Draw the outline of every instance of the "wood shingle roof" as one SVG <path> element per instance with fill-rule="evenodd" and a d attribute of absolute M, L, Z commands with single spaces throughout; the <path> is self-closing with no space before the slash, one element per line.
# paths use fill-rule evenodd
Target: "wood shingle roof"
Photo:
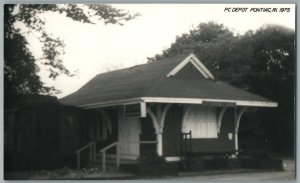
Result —
<path fill-rule="evenodd" d="M 200 62 L 193 54 L 184 54 L 173 57 L 163 59 L 152 63 L 143 64 L 128 68 L 105 73 L 97 75 L 77 91 L 59 100 L 64 104 L 85 107 L 94 107 L 124 104 L 127 102 L 138 101 L 148 102 L 189 103 L 201 103 L 201 101 L 234 102 L 238 105 L 251 106 L 272 107 L 276 107 L 277 103 L 260 96 L 238 88 L 206 77 L 195 68 L 195 64 L 191 62 L 185 65 L 173 76 L 168 77 L 167 75 L 177 66 L 185 60 L 191 58 Z"/>

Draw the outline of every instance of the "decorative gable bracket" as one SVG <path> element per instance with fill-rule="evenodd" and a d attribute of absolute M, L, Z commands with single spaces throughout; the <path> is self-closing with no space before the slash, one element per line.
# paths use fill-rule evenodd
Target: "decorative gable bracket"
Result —
<path fill-rule="evenodd" d="M 204 65 L 192 52 L 188 57 L 187 57 L 180 63 L 167 74 L 166 77 L 170 77 L 176 75 L 185 65 L 189 63 L 193 64 L 196 69 L 207 79 L 214 79 L 214 76 L 212 74 Z"/>

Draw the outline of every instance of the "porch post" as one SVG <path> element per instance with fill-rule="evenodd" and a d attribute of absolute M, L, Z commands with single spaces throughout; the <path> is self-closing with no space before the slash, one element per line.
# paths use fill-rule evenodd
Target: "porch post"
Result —
<path fill-rule="evenodd" d="M 221 127 L 223 116 L 225 112 L 227 109 L 227 107 L 223 107 L 223 109 L 222 107 L 218 114 L 217 123 L 218 133 L 220 133 Z"/>
<path fill-rule="evenodd" d="M 156 134 L 157 148 L 157 152 L 158 156 L 162 156 L 163 155 L 162 146 L 162 133 L 157 133 L 159 134 Z"/>
<path fill-rule="evenodd" d="M 152 120 L 154 128 L 155 128 L 156 137 L 157 145 L 157 152 L 158 156 L 162 156 L 163 154 L 163 136 L 162 138 L 163 132 L 164 122 L 166 115 L 167 112 L 171 106 L 171 104 L 167 104 L 162 111 L 161 104 L 157 104 L 156 109 L 156 116 L 149 107 L 147 110 L 147 112 Z"/>
<path fill-rule="evenodd" d="M 162 136 L 160 128 L 160 124 L 158 123 L 157 116 L 153 113 L 151 109 L 149 108 L 147 111 L 147 112 L 149 115 L 151 119 L 155 130 L 156 138 L 157 143 L 156 148 L 158 156 L 162 156 Z"/>
<path fill-rule="evenodd" d="M 234 109 L 234 125 L 235 141 L 235 149 L 237 155 L 238 153 L 238 133 L 240 121 L 241 117 L 246 110 L 248 108 L 244 107 L 238 111 L 237 112 L 237 108 Z"/>

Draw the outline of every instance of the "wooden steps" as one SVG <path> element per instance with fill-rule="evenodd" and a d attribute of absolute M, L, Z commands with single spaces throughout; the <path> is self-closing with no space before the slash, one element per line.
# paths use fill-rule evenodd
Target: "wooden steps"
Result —
<path fill-rule="evenodd" d="M 116 155 L 112 154 L 106 154 L 106 171 L 111 172 L 117 172 L 116 159 Z M 97 153 L 96 156 L 96 160 L 95 160 L 90 164 L 85 166 L 85 168 L 89 170 L 92 169 L 96 169 L 100 171 L 102 171 L 102 153 Z M 138 160 L 124 159 L 120 159 L 120 163 L 120 167 L 125 167 L 121 165 L 125 165 L 138 164 L 139 162 Z"/>

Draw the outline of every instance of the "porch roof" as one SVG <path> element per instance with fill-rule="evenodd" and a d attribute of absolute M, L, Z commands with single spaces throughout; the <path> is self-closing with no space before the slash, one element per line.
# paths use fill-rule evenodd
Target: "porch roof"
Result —
<path fill-rule="evenodd" d="M 152 63 L 144 64 L 128 68 L 105 73 L 97 75 L 77 91 L 59 100 L 64 104 L 90 108 L 103 106 L 118 105 L 137 102 L 179 103 L 196 103 L 200 104 L 204 101 L 226 103 L 235 103 L 235 105 L 269 107 L 276 107 L 277 103 L 273 101 L 222 82 L 214 80 L 212 75 L 202 63 L 192 54 L 184 54 L 173 57 L 162 59 Z M 195 66 L 199 62 L 199 75 L 187 78 L 185 77 L 176 77 L 172 75 L 184 67 L 183 62 L 188 59 L 197 60 Z M 202 68 L 207 74 L 206 76 L 201 70 Z"/>

